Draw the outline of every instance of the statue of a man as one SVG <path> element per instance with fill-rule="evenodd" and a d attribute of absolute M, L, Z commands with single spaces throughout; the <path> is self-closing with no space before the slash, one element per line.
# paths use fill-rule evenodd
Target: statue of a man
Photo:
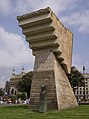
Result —
<path fill-rule="evenodd" d="M 40 108 L 39 112 L 46 112 L 47 110 L 47 97 L 46 86 L 44 85 L 41 86 L 40 97 Z"/>

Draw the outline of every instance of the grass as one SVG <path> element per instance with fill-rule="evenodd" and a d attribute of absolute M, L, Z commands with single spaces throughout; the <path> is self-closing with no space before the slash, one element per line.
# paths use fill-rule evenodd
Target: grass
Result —
<path fill-rule="evenodd" d="M 89 119 L 89 105 L 82 105 L 71 109 L 67 109 L 60 111 L 55 110 L 51 110 L 45 113 L 34 112 L 30 110 L 28 106 L 26 105 L 19 105 L 15 106 L 3 106 L 1 107 L 0 105 L 0 119 Z"/>

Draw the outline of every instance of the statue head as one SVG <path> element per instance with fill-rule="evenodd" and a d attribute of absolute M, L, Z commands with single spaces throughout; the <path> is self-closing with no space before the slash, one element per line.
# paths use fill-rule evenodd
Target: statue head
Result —
<path fill-rule="evenodd" d="M 46 89 L 46 87 L 43 83 L 41 86 L 41 91 L 47 90 Z"/>

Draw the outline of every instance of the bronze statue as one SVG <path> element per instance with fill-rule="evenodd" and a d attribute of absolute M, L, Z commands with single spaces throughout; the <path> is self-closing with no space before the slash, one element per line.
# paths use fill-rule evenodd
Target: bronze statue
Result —
<path fill-rule="evenodd" d="M 46 112 L 47 110 L 47 97 L 46 86 L 44 85 L 41 86 L 40 97 L 40 108 L 39 112 Z"/>

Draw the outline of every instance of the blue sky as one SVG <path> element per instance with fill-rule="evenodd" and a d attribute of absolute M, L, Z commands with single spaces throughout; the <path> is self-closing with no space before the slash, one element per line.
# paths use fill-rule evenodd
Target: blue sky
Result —
<path fill-rule="evenodd" d="M 50 7 L 54 12 L 63 24 L 73 32 L 73 55 L 72 60 L 73 58 L 72 64 L 75 65 L 82 73 L 82 67 L 84 63 L 86 70 L 87 73 L 89 73 L 89 0 L 32 0 L 0 0 L 0 87 L 3 87 L 5 83 L 11 76 L 11 74 L 14 67 L 16 69 L 16 73 L 20 73 L 21 72 L 21 68 L 24 66 L 26 72 L 33 70 L 34 62 L 34 57 L 32 56 L 32 52 L 29 48 L 29 46 L 27 42 L 25 41 L 25 37 L 22 33 L 21 29 L 18 25 L 18 22 L 16 18 L 17 16 L 22 15 L 25 13 L 28 13 L 39 9 L 42 8 Z"/>

